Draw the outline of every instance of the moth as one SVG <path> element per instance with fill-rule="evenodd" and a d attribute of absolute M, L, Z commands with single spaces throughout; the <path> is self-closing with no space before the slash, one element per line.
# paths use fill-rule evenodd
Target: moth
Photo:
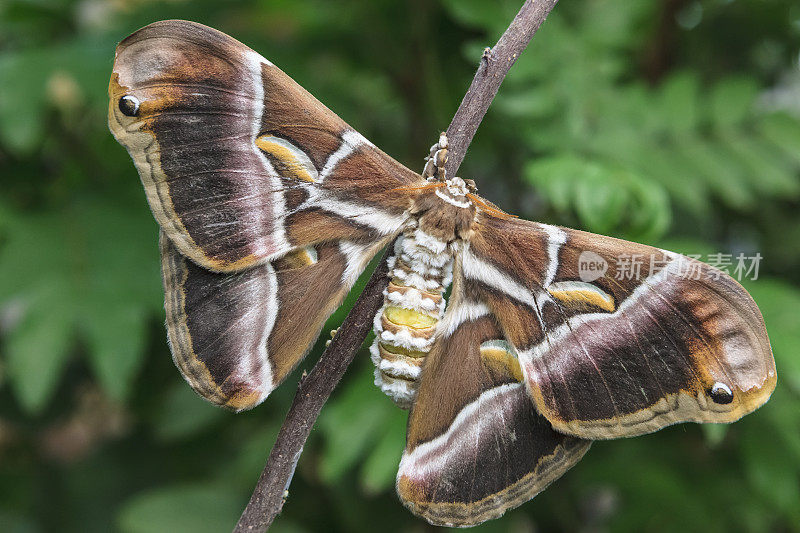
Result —
<path fill-rule="evenodd" d="M 762 316 L 748 293 L 731 277 L 700 262 L 670 252 L 617 239 L 515 218 L 478 196 L 474 182 L 444 175 L 448 141 L 444 137 L 433 147 L 422 175 L 411 171 L 382 152 L 265 58 L 223 33 L 190 21 L 159 21 L 136 32 L 118 44 L 109 89 L 109 126 L 117 140 L 129 150 L 158 224 L 168 337 L 174 361 L 189 384 L 207 400 L 238 412 L 258 405 L 297 366 L 371 258 L 394 240 L 384 305 L 375 319 L 376 340 L 371 350 L 377 385 L 401 407 L 410 409 L 405 447 L 395 485 L 400 499 L 414 513 L 438 525 L 469 526 L 494 518 L 532 498 L 581 459 L 593 440 L 635 436 L 681 422 L 732 422 L 766 403 L 776 383 L 776 370 Z M 636 277 L 618 279 L 613 272 L 622 256 L 646 257 Z M 583 263 L 599 266 L 587 277 Z"/>

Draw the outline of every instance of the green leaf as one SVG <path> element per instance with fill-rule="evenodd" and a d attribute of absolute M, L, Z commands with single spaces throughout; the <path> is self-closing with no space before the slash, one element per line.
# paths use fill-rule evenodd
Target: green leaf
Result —
<path fill-rule="evenodd" d="M 552 95 L 543 91 L 534 91 L 527 90 L 518 92 L 509 91 L 501 92 L 493 105 L 493 111 L 498 111 L 510 116 L 514 116 L 516 120 L 532 119 L 545 117 L 551 113 L 557 102 Z"/>
<path fill-rule="evenodd" d="M 93 314 L 93 319 L 85 322 L 84 333 L 87 338 L 89 349 L 87 355 L 94 371 L 106 391 L 117 400 L 122 400 L 128 397 L 132 383 L 144 360 L 144 349 L 147 338 L 148 316 L 141 307 L 134 302 L 119 302 L 115 306 L 105 306 L 98 312 Z"/>
<path fill-rule="evenodd" d="M 179 485 L 156 489 L 138 495 L 126 502 L 118 516 L 118 523 L 120 530 L 126 533 L 173 533 L 179 531 L 185 531 L 195 533 L 216 533 L 222 531 L 230 531 L 236 523 L 245 503 L 231 491 L 230 487 L 207 484 Z"/>
<path fill-rule="evenodd" d="M 619 186 L 619 182 L 613 177 L 612 173 L 597 165 L 587 165 L 577 181 L 575 204 L 576 211 L 584 226 L 590 231 L 603 234 L 610 233 L 620 222 L 625 213 L 625 209 L 630 199 L 627 190 Z"/>
<path fill-rule="evenodd" d="M 668 195 L 660 185 L 643 176 L 630 176 L 630 186 L 634 201 L 634 205 L 629 209 L 631 220 L 631 234 L 630 238 L 646 242 L 650 242 L 659 238 L 668 230 L 672 220 L 672 213 Z"/>
<path fill-rule="evenodd" d="M 636 151 L 632 151 L 628 156 L 632 167 L 649 182 L 657 183 L 662 191 L 669 196 L 665 200 L 690 211 L 699 216 L 706 216 L 709 210 L 708 199 L 709 193 L 707 183 L 697 176 L 697 170 L 685 156 L 678 154 L 673 146 L 665 144 L 641 147 Z"/>
<path fill-rule="evenodd" d="M 0 55 L 0 141 L 18 155 L 28 155 L 41 144 L 47 134 L 46 127 L 52 127 L 52 112 L 58 109 L 86 113 L 89 105 L 105 115 L 106 89 L 108 82 L 108 50 L 114 50 L 115 38 L 108 33 L 103 39 L 93 35 L 43 48 L 28 48 L 20 50 L 10 50 Z M 59 81 L 67 80 L 67 87 L 58 88 Z"/>
<path fill-rule="evenodd" d="M 488 28 L 495 32 L 500 32 L 510 23 L 519 8 L 518 3 L 506 0 L 496 0 L 490 3 L 480 0 L 446 0 L 445 3 L 450 15 L 462 23 L 480 28 Z"/>
<path fill-rule="evenodd" d="M 175 384 L 169 391 L 155 419 L 155 433 L 158 438 L 164 441 L 173 441 L 190 437 L 216 423 L 225 416 L 225 411 L 204 400 L 185 383 L 181 382 Z"/>
<path fill-rule="evenodd" d="M 75 283 L 81 287 L 81 298 L 75 303 L 81 309 L 78 317 L 80 330 L 87 341 L 89 363 L 103 386 L 116 399 L 123 400 L 128 397 L 132 384 L 144 361 L 149 321 L 157 312 L 159 316 L 163 314 L 163 298 L 158 270 L 157 247 L 155 225 L 146 209 L 133 210 L 91 197 L 75 209 L 87 253 L 82 255 L 81 268 L 76 271 Z"/>
<path fill-rule="evenodd" d="M 661 186 L 645 175 L 612 165 L 605 165 L 598 162 L 584 161 L 568 153 L 531 162 L 525 167 L 524 176 L 557 211 L 565 212 L 573 208 L 585 229 L 599 233 L 627 232 L 630 238 L 650 240 L 660 237 L 668 228 L 671 218 L 669 199 Z"/>
<path fill-rule="evenodd" d="M 162 298 L 158 280 L 155 232 L 141 229 L 154 226 L 145 208 L 134 214 L 107 201 L 91 198 L 66 209 L 32 216 L 24 216 L 6 208 L 3 215 L 3 228 L 6 239 L 0 251 L 0 301 L 17 300 L 26 310 L 26 322 L 8 333 L 10 377 L 19 395 L 26 395 L 20 401 L 31 409 L 41 409 L 57 381 L 72 340 L 79 335 L 87 342 L 89 363 L 108 393 L 116 399 L 125 399 L 143 360 L 147 326 L 153 310 L 162 311 Z M 44 377 L 31 377 L 33 361 L 43 364 Z"/>
<path fill-rule="evenodd" d="M 320 476 L 327 483 L 334 483 L 340 479 L 342 475 L 358 462 L 368 448 L 376 439 L 380 428 L 384 425 L 391 411 L 397 408 L 386 398 L 379 400 L 378 393 L 373 383 L 373 371 L 370 365 L 365 364 L 357 375 L 323 411 L 318 422 L 319 429 L 325 436 L 326 442 L 320 465 Z"/>
<path fill-rule="evenodd" d="M 738 77 L 731 77 L 723 80 L 714 86 L 711 92 L 708 110 L 712 122 L 717 128 L 724 129 L 733 127 L 745 121 L 751 111 L 755 99 L 758 94 L 759 88 L 754 79 Z"/>
<path fill-rule="evenodd" d="M 778 369 L 779 374 L 778 383 L 768 403 L 758 410 L 758 417 L 762 420 L 761 424 L 769 424 L 769 432 L 774 434 L 781 440 L 786 452 L 783 457 L 788 463 L 800 465 L 800 394 L 792 385 L 783 380 L 783 368 Z"/>
<path fill-rule="evenodd" d="M 57 292 L 68 290 L 69 284 L 65 278 L 65 268 L 69 263 L 69 251 L 63 232 L 65 222 L 64 218 L 53 213 L 36 213 L 26 216 L 9 209 L 6 213 L 3 228 L 3 241 L 0 247 L 0 301 L 21 296 L 27 299 L 33 294 L 40 294 L 45 304 L 47 297 L 64 296 L 58 303 L 67 304 L 71 295 Z"/>
<path fill-rule="evenodd" d="M 375 494 L 385 491 L 394 485 L 399 463 L 405 443 L 406 423 L 406 413 L 396 408 L 385 422 L 383 432 L 372 450 L 368 455 L 361 470 L 360 481 L 362 487 L 367 494 Z"/>
<path fill-rule="evenodd" d="M 574 196 L 575 184 L 575 176 L 582 171 L 583 162 L 571 155 L 563 155 L 539 159 L 529 162 L 525 168 L 524 173 L 525 179 L 552 204 L 555 209 L 562 212 L 567 210 L 571 207 Z"/>
<path fill-rule="evenodd" d="M 746 473 L 751 484 L 773 506 L 794 517 L 795 521 L 800 520 L 800 508 L 797 504 L 800 499 L 800 472 L 795 468 L 787 468 L 786 459 L 786 453 L 781 440 L 777 439 L 764 439 L 765 431 L 748 431 L 742 437 L 742 451 L 745 462 Z"/>
<path fill-rule="evenodd" d="M 695 74 L 684 72 L 670 76 L 661 86 L 660 103 L 661 121 L 673 135 L 680 136 L 693 131 L 697 126 L 699 121 L 698 114 L 698 103 L 699 85 Z"/>
<path fill-rule="evenodd" d="M 728 133 L 722 139 L 731 157 L 738 160 L 748 171 L 748 181 L 755 188 L 765 194 L 788 197 L 797 197 L 800 192 L 800 180 L 797 165 L 793 165 L 773 146 L 759 138 L 752 138 L 739 133 Z"/>
<path fill-rule="evenodd" d="M 731 162 L 730 154 L 722 153 L 720 147 L 700 138 L 692 139 L 683 139 L 678 146 L 681 152 L 679 156 L 683 158 L 687 165 L 694 166 L 696 178 L 704 180 L 712 191 L 728 205 L 735 209 L 747 209 L 755 201 L 747 185 L 747 179 L 743 176 L 741 167 Z"/>
<path fill-rule="evenodd" d="M 15 54 L 7 53 L 0 57 L 0 141 L 16 153 L 29 154 L 42 139 L 44 131 L 44 94 L 45 88 L 44 77 L 41 71 L 42 65 L 48 62 L 45 50 Z"/>
<path fill-rule="evenodd" d="M 24 217 L 10 210 L 5 210 L 4 221 L 5 239 L 0 250 L 0 302 L 11 303 L 21 311 L 19 321 L 12 324 L 5 336 L 8 378 L 19 401 L 25 409 L 32 413 L 40 411 L 49 399 L 58 383 L 72 344 L 74 312 L 72 305 L 76 296 L 74 289 L 64 274 L 64 265 L 67 261 L 67 246 L 58 230 L 62 227 L 61 218 L 47 214 L 37 217 Z"/>
<path fill-rule="evenodd" d="M 217 465 L 216 479 L 230 479 L 232 483 L 245 487 L 252 485 L 254 473 L 258 472 L 263 469 L 265 462 L 276 439 L 282 420 L 276 416 L 264 423 L 260 421 L 258 425 L 252 432 L 248 433 L 244 440 L 237 439 L 236 452 L 228 461 L 220 461 Z M 267 402 L 273 401 L 270 397 Z"/>
<path fill-rule="evenodd" d="M 49 308 L 38 300 L 8 336 L 7 343 L 7 367 L 8 377 L 22 406 L 30 413 L 36 413 L 43 408 L 54 392 L 69 354 L 73 334 L 71 317 L 64 313 L 64 308 L 55 307 Z M 60 301 L 64 296 L 53 296 L 54 301 Z"/>
<path fill-rule="evenodd" d="M 787 114 L 781 113 L 775 113 L 765 117 L 759 124 L 762 135 L 772 143 L 781 149 L 788 156 L 793 158 L 795 162 L 800 163 L 800 120 Z"/>
<path fill-rule="evenodd" d="M 800 309 L 800 289 L 787 283 L 772 279 L 762 278 L 755 281 L 744 280 L 743 283 L 760 308 L 768 331 L 779 374 L 779 381 L 790 385 L 796 391 L 800 391 L 800 359 L 797 355 L 797 348 L 800 344 L 800 329 L 798 325 L 797 309 Z"/>

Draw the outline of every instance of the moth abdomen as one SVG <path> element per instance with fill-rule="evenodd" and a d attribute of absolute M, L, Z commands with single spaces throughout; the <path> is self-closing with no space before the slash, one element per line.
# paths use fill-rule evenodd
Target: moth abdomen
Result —
<path fill-rule="evenodd" d="M 415 399 L 422 365 L 434 342 L 434 336 L 445 309 L 444 293 L 452 279 L 452 252 L 449 245 L 414 226 L 407 230 L 396 242 L 393 255 L 388 259 L 390 283 L 384 293 L 384 304 L 375 318 L 374 327 L 376 338 L 371 348 L 371 355 L 375 366 L 375 384 L 401 408 L 409 408 Z"/>

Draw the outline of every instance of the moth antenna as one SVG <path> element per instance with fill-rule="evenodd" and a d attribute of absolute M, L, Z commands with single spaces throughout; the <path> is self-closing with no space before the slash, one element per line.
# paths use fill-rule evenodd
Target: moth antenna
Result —
<path fill-rule="evenodd" d="M 493 216 L 504 219 L 513 218 L 519 218 L 515 215 L 509 214 L 489 204 L 485 201 L 476 195 L 469 193 L 466 196 L 476 204 L 482 208 L 482 210 Z"/>
<path fill-rule="evenodd" d="M 446 185 L 446 183 L 440 182 L 429 184 L 422 186 L 404 186 L 391 189 L 387 192 L 405 191 L 422 190 L 427 190 L 442 187 Z"/>

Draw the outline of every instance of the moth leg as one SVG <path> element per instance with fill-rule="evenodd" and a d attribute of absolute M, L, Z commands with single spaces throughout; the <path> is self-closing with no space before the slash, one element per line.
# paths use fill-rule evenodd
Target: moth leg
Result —
<path fill-rule="evenodd" d="M 441 181 L 445 181 L 445 165 L 447 161 L 448 147 L 448 139 L 446 133 L 442 132 L 439 137 L 439 141 L 431 147 L 428 157 L 425 158 L 426 163 L 422 175 L 423 178 L 428 180 L 435 179 Z"/>

